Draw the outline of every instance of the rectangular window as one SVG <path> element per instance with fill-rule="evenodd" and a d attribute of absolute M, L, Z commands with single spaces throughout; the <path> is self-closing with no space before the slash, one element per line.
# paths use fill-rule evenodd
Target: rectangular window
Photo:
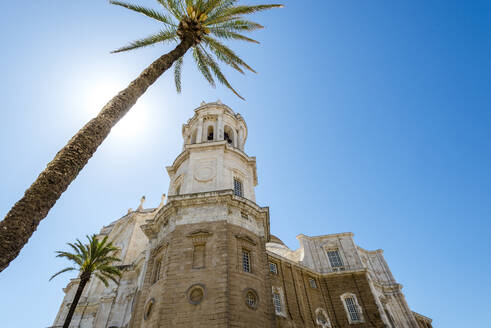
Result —
<path fill-rule="evenodd" d="M 242 263 L 243 271 L 246 272 L 251 272 L 250 254 L 250 252 L 246 250 L 242 250 Z"/>
<path fill-rule="evenodd" d="M 243 189 L 242 182 L 236 178 L 234 178 L 234 194 L 238 196 L 243 197 Z"/>
<path fill-rule="evenodd" d="M 248 220 L 249 219 L 247 214 L 245 212 L 241 212 L 241 216 L 243 219 Z"/>
<path fill-rule="evenodd" d="M 315 289 L 316 288 L 317 288 L 316 280 L 312 278 L 309 278 L 309 281 L 310 287 Z"/>
<path fill-rule="evenodd" d="M 342 267 L 343 265 L 343 263 L 338 250 L 329 250 L 327 252 L 330 263 L 333 268 L 336 267 Z"/>
<path fill-rule="evenodd" d="M 276 292 L 273 292 L 273 300 L 275 311 L 278 314 L 282 313 L 282 309 L 281 298 L 280 294 Z"/>
<path fill-rule="evenodd" d="M 356 321 L 360 321 L 360 317 L 356 303 L 353 297 L 349 297 L 345 298 L 346 305 L 351 321 L 356 322 Z"/>
<path fill-rule="evenodd" d="M 274 274 L 278 274 L 277 267 L 277 265 L 275 263 L 271 262 L 269 264 L 270 272 Z"/>
<path fill-rule="evenodd" d="M 196 244 L 198 245 L 194 245 L 193 256 L 193 268 L 204 268 L 205 266 L 205 245 L 203 244 Z"/>

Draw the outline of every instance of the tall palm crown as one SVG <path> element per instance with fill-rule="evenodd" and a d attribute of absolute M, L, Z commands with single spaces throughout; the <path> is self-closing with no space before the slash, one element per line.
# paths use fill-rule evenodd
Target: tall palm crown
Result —
<path fill-rule="evenodd" d="M 89 278 L 93 274 L 99 278 L 107 288 L 108 284 L 108 279 L 118 283 L 118 279 L 121 275 L 121 271 L 116 267 L 111 265 L 112 263 L 120 261 L 120 259 L 114 256 L 114 253 L 120 249 L 116 247 L 111 242 L 107 242 L 107 236 L 100 241 L 95 234 L 91 236 L 87 236 L 89 243 L 84 245 L 80 240 L 77 239 L 76 243 L 67 243 L 74 251 L 74 253 L 63 251 L 57 251 L 57 257 L 62 257 L 74 262 L 75 266 L 65 268 L 54 274 L 50 279 L 51 280 L 59 274 L 69 271 L 80 271 L 80 276 Z"/>
<path fill-rule="evenodd" d="M 57 257 L 62 257 L 74 262 L 75 266 L 65 268 L 54 274 L 50 280 L 62 273 L 75 270 L 80 272 L 80 281 L 73 300 L 64 322 L 63 328 L 68 328 L 80 298 L 85 287 L 93 274 L 103 282 L 106 287 L 109 285 L 108 279 L 118 284 L 118 279 L 122 274 L 118 268 L 111 264 L 121 260 L 113 255 L 119 249 L 112 244 L 112 242 L 107 242 L 108 239 L 106 235 L 101 242 L 95 235 L 87 236 L 89 243 L 84 245 L 78 238 L 76 243 L 67 243 L 74 251 L 74 253 L 63 251 L 57 251 Z"/>
<path fill-rule="evenodd" d="M 112 52 L 122 52 L 161 43 L 172 42 L 178 42 L 187 37 L 192 38 L 192 54 L 198 68 L 204 77 L 211 85 L 215 87 L 215 78 L 242 99 L 244 99 L 231 85 L 222 72 L 218 62 L 223 62 L 241 73 L 246 69 L 252 72 L 256 72 L 232 50 L 217 39 L 238 40 L 255 43 L 259 42 L 242 34 L 244 32 L 248 32 L 263 28 L 263 26 L 255 22 L 244 19 L 242 16 L 276 7 L 283 7 L 279 4 L 257 5 L 251 6 L 237 5 L 237 0 L 156 0 L 165 9 L 162 13 L 149 8 L 118 1 L 109 1 L 113 4 L 124 7 L 145 15 L 162 23 L 162 30 L 145 38 L 131 42 L 127 45 Z M 183 56 L 174 63 L 174 75 L 177 92 L 181 92 L 181 70 L 183 63 Z"/>

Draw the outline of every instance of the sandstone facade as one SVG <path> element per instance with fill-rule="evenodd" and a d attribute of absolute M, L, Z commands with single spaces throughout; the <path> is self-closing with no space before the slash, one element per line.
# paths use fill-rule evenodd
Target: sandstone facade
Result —
<path fill-rule="evenodd" d="M 242 117 L 218 102 L 200 105 L 195 114 L 183 127 L 184 150 L 167 169 L 170 178 L 169 197 L 154 209 L 143 209 L 143 199 L 139 207 L 101 230 L 100 236 L 107 235 L 121 250 L 117 255 L 122 259 L 121 267 L 123 274 L 119 285 L 113 284 L 106 288 L 98 279 L 91 279 L 83 293 L 70 327 L 127 328 L 182 327 L 356 327 L 431 328 L 431 319 L 411 311 L 380 250 L 367 251 L 355 244 L 351 232 L 313 237 L 299 235 L 300 248 L 292 251 L 270 232 L 269 208 L 256 205 L 254 189 L 258 182 L 255 159 L 243 152 L 247 136 L 247 127 Z M 74 278 L 64 290 L 66 294 L 52 327 L 61 327 L 79 280 Z"/>

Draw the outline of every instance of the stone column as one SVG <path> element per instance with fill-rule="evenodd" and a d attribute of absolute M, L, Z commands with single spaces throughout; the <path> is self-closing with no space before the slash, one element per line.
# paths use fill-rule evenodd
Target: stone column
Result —
<path fill-rule="evenodd" d="M 214 140 L 216 141 L 220 141 L 224 139 L 223 132 L 223 115 L 219 113 L 217 121 L 216 136 L 214 136 Z"/>
<path fill-rule="evenodd" d="M 196 143 L 201 143 L 203 139 L 203 120 L 202 116 L 199 120 L 197 130 L 197 134 Z"/>
<path fill-rule="evenodd" d="M 238 134 L 236 129 L 233 129 L 233 145 L 236 149 L 238 146 Z"/>
<path fill-rule="evenodd" d="M 240 150 L 244 151 L 244 133 L 242 127 L 239 131 L 238 142 L 238 146 Z"/>

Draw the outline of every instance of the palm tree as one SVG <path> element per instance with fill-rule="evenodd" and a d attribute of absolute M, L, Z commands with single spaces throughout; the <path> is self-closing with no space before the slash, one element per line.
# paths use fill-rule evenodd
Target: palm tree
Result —
<path fill-rule="evenodd" d="M 68 328 L 75 310 L 85 286 L 89 281 L 92 275 L 94 275 L 103 282 L 106 287 L 109 286 L 108 279 L 118 284 L 117 278 L 121 278 L 121 272 L 117 267 L 111 266 L 112 262 L 121 261 L 110 253 L 120 250 L 111 243 L 113 242 L 107 242 L 108 237 L 106 236 L 100 241 L 95 235 L 87 236 L 89 244 L 82 244 L 78 238 L 76 243 L 67 243 L 74 251 L 74 253 L 62 251 L 57 251 L 57 257 L 65 257 L 76 264 L 72 267 L 68 267 L 54 274 L 50 279 L 50 281 L 59 274 L 69 271 L 78 270 L 80 273 L 80 282 L 64 323 L 63 328 Z"/>
<path fill-rule="evenodd" d="M 109 133 L 111 129 L 129 110 L 143 93 L 168 69 L 173 65 L 177 91 L 181 91 L 181 71 L 184 54 L 190 49 L 199 70 L 211 85 L 215 86 L 215 79 L 243 99 L 232 87 L 222 72 L 218 62 L 223 62 L 243 74 L 245 69 L 255 71 L 219 40 L 238 40 L 259 43 L 241 33 L 263 28 L 260 24 L 244 19 L 244 15 L 282 6 L 273 4 L 248 6 L 237 4 L 238 0 L 157 0 L 163 10 L 159 11 L 119 1 L 109 1 L 115 5 L 124 7 L 156 20 L 162 24 L 162 30 L 148 37 L 133 42 L 113 52 L 120 52 L 163 43 L 177 43 L 176 47 L 153 62 L 133 81 L 106 104 L 95 118 L 89 121 L 56 155 L 25 193 L 23 197 L 15 204 L 0 223 L 0 272 L 4 270 L 19 253 L 39 224 L 62 194 L 83 168 Z"/>

